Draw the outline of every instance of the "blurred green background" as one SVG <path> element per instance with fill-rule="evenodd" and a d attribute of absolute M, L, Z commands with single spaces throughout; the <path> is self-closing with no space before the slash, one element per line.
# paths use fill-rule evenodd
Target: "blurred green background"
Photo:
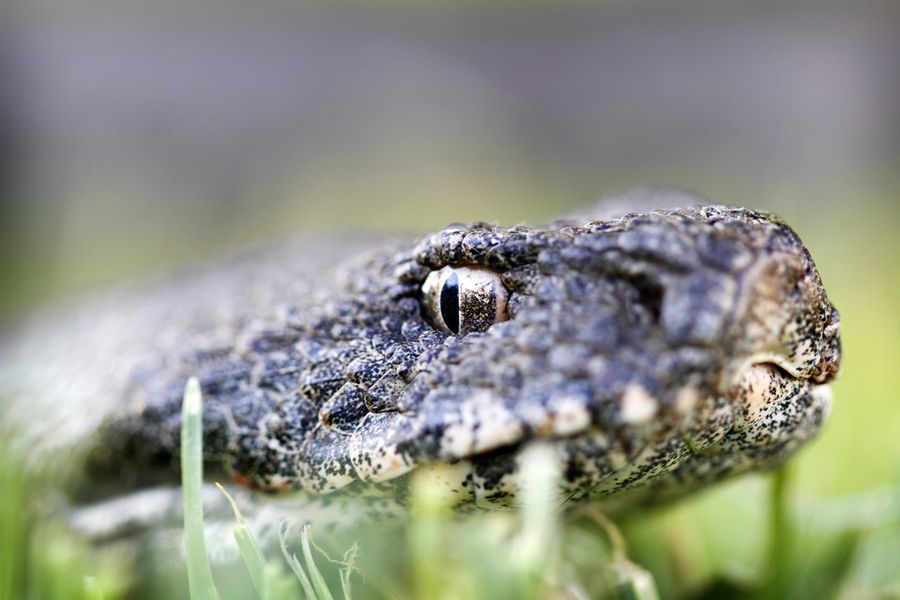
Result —
<path fill-rule="evenodd" d="M 841 592 L 847 598 L 900 592 L 900 403 L 896 374 L 900 359 L 900 68 L 900 8 L 894 3 L 634 3 L 390 2 L 342 3 L 109 4 L 101 2 L 10 4 L 0 26 L 0 131 L 8 141 L 0 178 L 0 324 L 13 325 L 32 307 L 108 283 L 151 273 L 243 243 L 304 229 L 424 232 L 454 221 L 539 222 L 638 184 L 671 184 L 691 188 L 719 202 L 773 210 L 793 225 L 810 248 L 842 320 L 845 360 L 831 420 L 821 437 L 793 463 L 790 496 L 799 529 L 791 571 L 810 598 L 847 549 Z M 751 573 L 764 559 L 768 513 L 766 482 L 749 476 L 669 509 L 624 523 L 637 560 L 653 571 L 665 596 L 688 594 L 721 574 Z"/>

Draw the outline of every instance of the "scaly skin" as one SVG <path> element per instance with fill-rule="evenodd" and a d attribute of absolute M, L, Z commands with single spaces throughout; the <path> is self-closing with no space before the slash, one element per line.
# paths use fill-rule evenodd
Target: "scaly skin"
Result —
<path fill-rule="evenodd" d="M 205 451 L 210 467 L 221 467 L 241 483 L 262 491 L 302 490 L 310 494 L 389 494 L 403 505 L 409 473 L 426 464 L 447 463 L 444 475 L 462 507 L 514 506 L 518 493 L 517 456 L 522 448 L 540 439 L 553 449 L 561 464 L 560 496 L 570 501 L 596 500 L 613 507 L 677 496 L 740 472 L 780 464 L 816 433 L 831 407 L 827 383 L 837 373 L 840 359 L 839 316 L 828 300 L 813 261 L 795 233 L 772 214 L 720 206 L 700 206 L 644 212 L 603 220 L 582 216 L 539 227 L 502 228 L 483 223 L 451 226 L 421 240 L 368 254 L 335 279 L 328 268 L 304 272 L 291 262 L 316 261 L 289 244 L 165 285 L 165 292 L 140 293 L 105 337 L 132 338 L 95 358 L 114 368 L 106 382 L 78 391 L 90 424 L 67 432 L 86 457 L 90 497 L 142 486 L 176 475 L 181 396 L 187 376 L 198 375 L 205 397 Z M 509 295 L 507 319 L 479 332 L 457 335 L 436 328 L 421 290 L 428 274 L 448 265 L 485 268 L 498 274 Z M 225 302 L 230 308 L 214 315 L 221 297 L 231 293 L 254 300 Z M 329 255 L 342 259 L 355 248 Z"/>

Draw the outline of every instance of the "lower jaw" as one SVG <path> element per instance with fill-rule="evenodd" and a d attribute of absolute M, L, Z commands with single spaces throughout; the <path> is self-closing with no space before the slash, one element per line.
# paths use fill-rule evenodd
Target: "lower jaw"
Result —
<path fill-rule="evenodd" d="M 748 472 L 773 469 L 783 464 L 816 437 L 830 414 L 834 396 L 829 385 L 813 385 L 807 392 L 812 399 L 799 424 L 791 431 L 789 436 L 773 443 L 759 446 L 748 446 L 738 451 L 727 452 L 723 451 L 717 452 L 715 446 L 706 449 L 701 453 L 693 453 L 674 468 L 646 484 L 598 499 L 606 509 L 612 512 L 621 512 L 635 506 L 659 504 L 681 498 L 691 493 Z"/>

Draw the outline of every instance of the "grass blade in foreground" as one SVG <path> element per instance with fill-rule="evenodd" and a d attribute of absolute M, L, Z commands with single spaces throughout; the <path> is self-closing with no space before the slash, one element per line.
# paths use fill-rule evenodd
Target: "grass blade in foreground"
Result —
<path fill-rule="evenodd" d="M 3 492 L 0 496 L 0 600 L 15 600 L 25 589 L 24 573 L 26 568 L 22 552 L 28 545 L 28 538 L 25 507 L 28 500 L 25 479 L 19 467 L 5 444 L 0 450 L 0 481 L 2 481 Z M 7 440 L 8 433 L 5 429 L 1 432 Z"/>
<path fill-rule="evenodd" d="M 301 545 L 304 557 L 310 576 L 311 582 L 315 590 L 317 598 L 324 600 L 333 600 L 333 597 L 321 573 L 315 563 L 312 553 L 310 543 L 310 522 L 305 522 L 301 529 Z"/>
<path fill-rule="evenodd" d="M 228 501 L 233 511 L 237 523 L 232 531 L 234 537 L 258 595 L 262 598 L 266 598 L 265 577 L 265 560 L 233 498 L 222 485 L 217 482 L 215 484 Z"/>
<path fill-rule="evenodd" d="M 190 593 L 192 600 L 217 600 L 219 596 L 213 581 L 206 550 L 203 520 L 202 485 L 203 468 L 202 449 L 202 398 L 199 383 L 196 378 L 190 378 L 187 383 L 184 395 L 182 411 L 181 442 L 181 461 L 184 510 L 184 532 L 186 548 L 186 561 Z"/>
<path fill-rule="evenodd" d="M 311 581 L 296 556 L 289 552 L 287 548 L 287 537 L 290 527 L 290 523 L 283 521 L 280 526 L 279 533 L 279 540 L 282 553 L 284 557 L 300 582 L 302 588 L 306 598 L 316 600 L 317 596 Z"/>

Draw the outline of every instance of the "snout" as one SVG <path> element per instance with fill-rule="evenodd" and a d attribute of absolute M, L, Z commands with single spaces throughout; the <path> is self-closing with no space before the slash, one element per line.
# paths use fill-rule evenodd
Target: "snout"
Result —
<path fill-rule="evenodd" d="M 794 377 L 779 366 L 769 363 L 749 365 L 731 392 L 734 422 L 734 428 L 723 442 L 732 446 L 728 451 L 738 451 L 753 448 L 771 447 L 776 448 L 787 442 L 802 443 L 812 438 L 824 422 L 831 408 L 832 394 L 828 385 Z"/>

